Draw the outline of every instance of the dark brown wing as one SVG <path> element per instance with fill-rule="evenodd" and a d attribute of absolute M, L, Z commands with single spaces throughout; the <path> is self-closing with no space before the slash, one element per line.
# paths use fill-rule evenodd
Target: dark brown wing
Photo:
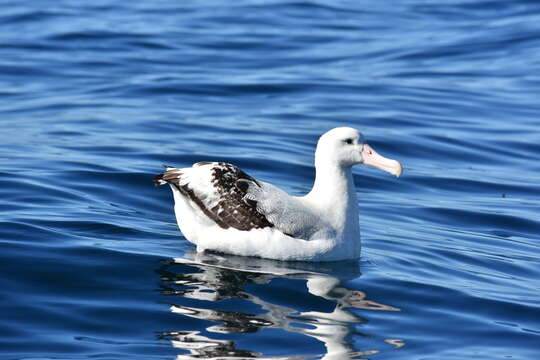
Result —
<path fill-rule="evenodd" d="M 274 226 L 264 215 L 257 211 L 257 202 L 244 198 L 247 187 L 241 182 L 237 183 L 238 180 L 248 180 L 258 185 L 256 180 L 232 164 L 221 162 L 210 163 L 204 162 L 195 164 L 193 168 L 183 169 L 168 167 L 166 172 L 155 177 L 153 182 L 157 185 L 168 183 L 174 185 L 181 193 L 200 208 L 202 212 L 222 228 L 227 229 L 231 227 L 240 230 L 247 231 L 254 229 Z M 194 170 L 205 176 L 195 176 L 191 179 L 190 174 Z M 194 182 L 195 178 L 205 184 L 198 184 Z"/>

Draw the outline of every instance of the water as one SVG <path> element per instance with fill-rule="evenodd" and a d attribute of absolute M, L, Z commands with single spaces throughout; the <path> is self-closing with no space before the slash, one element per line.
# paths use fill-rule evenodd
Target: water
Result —
<path fill-rule="evenodd" d="M 162 359 L 212 357 L 415 359 L 540 359 L 540 166 L 537 159 L 540 153 L 540 4 L 536 1 L 327 1 L 152 2 L 66 1 L 3 2 L 0 18 L 0 223 L 0 357 L 4 359 Z M 296 195 L 307 192 L 313 181 L 312 157 L 317 137 L 329 128 L 345 125 L 360 128 L 372 146 L 384 155 L 400 160 L 407 170 L 399 180 L 376 170 L 359 167 L 354 170 L 361 209 L 362 257 L 360 262 L 329 264 L 284 263 L 219 255 L 197 255 L 176 228 L 169 190 L 151 186 L 163 163 L 181 166 L 204 160 L 225 160 Z"/>

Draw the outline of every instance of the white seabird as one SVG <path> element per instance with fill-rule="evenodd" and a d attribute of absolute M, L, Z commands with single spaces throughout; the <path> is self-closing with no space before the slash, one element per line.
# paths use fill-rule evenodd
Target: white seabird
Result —
<path fill-rule="evenodd" d="M 333 128 L 321 136 L 318 142 L 315 154 L 316 176 L 312 190 L 303 197 L 292 196 L 270 184 L 253 178 L 234 165 L 222 162 L 199 162 L 188 168 L 178 168 L 167 166 L 165 172 L 156 176 L 154 180 L 155 185 L 169 184 L 174 194 L 176 219 L 179 227 L 185 238 L 196 245 L 198 252 L 209 250 L 246 256 L 254 256 L 279 260 L 330 261 L 359 258 L 360 254 L 360 237 L 357 198 L 351 168 L 355 164 L 371 165 L 399 177 L 403 170 L 399 162 L 379 155 L 365 142 L 361 133 L 350 127 Z"/>

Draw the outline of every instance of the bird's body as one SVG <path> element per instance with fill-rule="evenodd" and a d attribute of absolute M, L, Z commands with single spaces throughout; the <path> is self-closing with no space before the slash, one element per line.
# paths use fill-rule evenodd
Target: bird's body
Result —
<path fill-rule="evenodd" d="M 387 170 L 399 176 L 402 167 L 397 162 L 383 158 L 365 144 L 360 134 L 352 128 L 338 128 L 330 131 L 320 138 L 316 153 L 316 177 L 313 188 L 308 194 L 302 197 L 291 196 L 279 188 L 253 178 L 232 164 L 220 162 L 204 162 L 195 164 L 190 168 L 167 167 L 166 172 L 155 177 L 156 185 L 169 183 L 174 194 L 176 218 L 180 229 L 186 238 L 197 246 L 197 251 L 211 250 L 239 255 L 254 256 L 283 260 L 327 261 L 358 258 L 360 254 L 360 235 L 358 217 L 358 206 L 351 168 L 355 163 L 366 162 L 361 156 L 377 156 L 386 162 Z"/>

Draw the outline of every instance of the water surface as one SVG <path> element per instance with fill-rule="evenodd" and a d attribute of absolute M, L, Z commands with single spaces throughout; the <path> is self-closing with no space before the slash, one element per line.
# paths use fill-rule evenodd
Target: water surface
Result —
<path fill-rule="evenodd" d="M 158 359 L 222 357 L 402 359 L 535 359 L 540 357 L 540 174 L 540 102 L 540 4 L 535 1 L 358 1 L 238 1 L 231 5 L 216 1 L 122 3 L 69 1 L 3 2 L 0 18 L 0 197 L 0 265 L 0 357 L 7 359 Z M 318 136 L 329 128 L 346 125 L 359 128 L 377 152 L 399 160 L 407 169 L 400 180 L 364 166 L 353 170 L 361 207 L 362 259 L 356 262 L 328 264 L 284 263 L 214 254 L 198 255 L 176 228 L 170 191 L 152 186 L 152 178 L 164 163 L 182 167 L 197 161 L 222 160 L 234 163 L 250 174 L 298 195 L 308 192 L 313 180 L 312 156 Z"/>

